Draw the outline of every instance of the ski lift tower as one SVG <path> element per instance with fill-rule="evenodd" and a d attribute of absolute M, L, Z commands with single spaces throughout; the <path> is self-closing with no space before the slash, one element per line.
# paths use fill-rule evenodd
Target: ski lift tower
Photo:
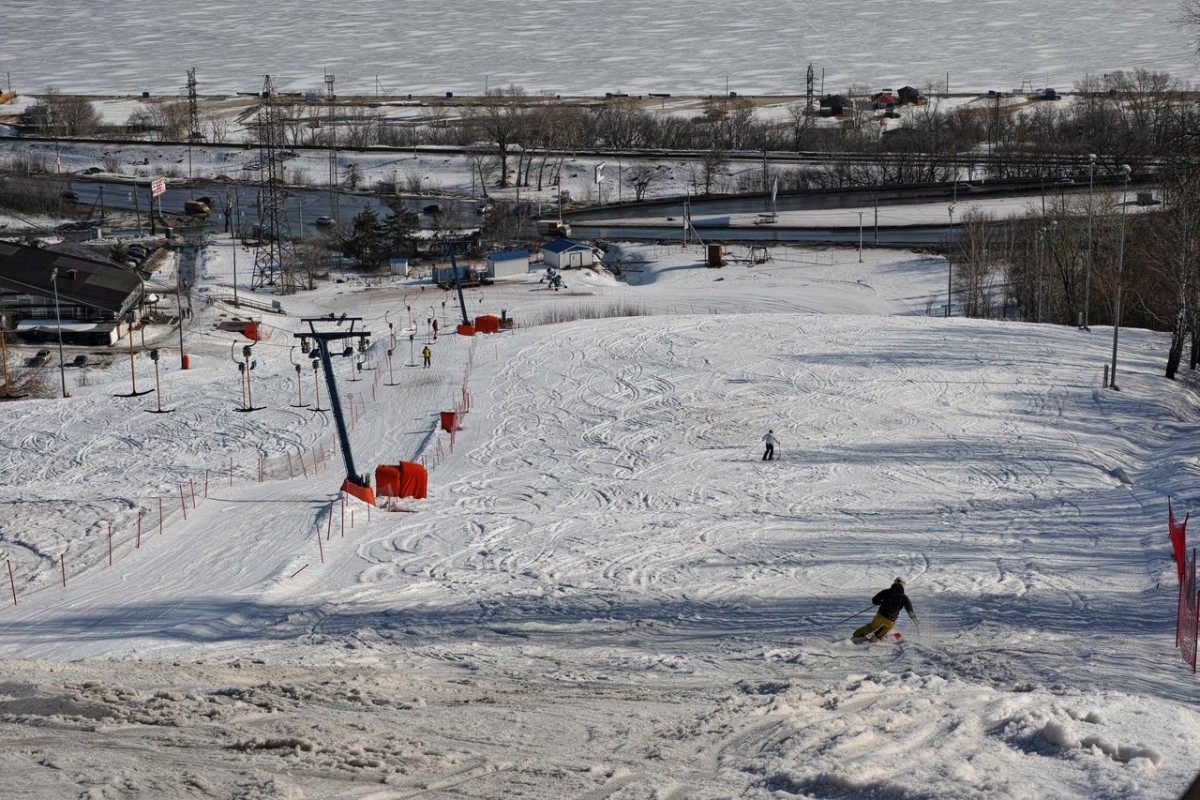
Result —
<path fill-rule="evenodd" d="M 355 330 L 362 318 L 343 315 L 336 317 L 331 313 L 328 317 L 302 319 L 302 323 L 308 325 L 308 333 L 295 333 L 295 337 L 300 339 L 304 350 L 308 348 L 307 340 L 311 338 L 317 345 L 309 355 L 322 363 L 326 381 L 330 408 L 333 414 L 346 470 L 346 478 L 342 486 L 343 490 L 367 502 L 374 503 L 374 495 L 367 477 L 358 473 L 354 462 L 346 424 L 330 356 L 330 343 L 351 339 L 364 343 L 369 339 L 370 331 Z M 348 344 L 341 354 L 353 353 L 356 348 Z"/>
<path fill-rule="evenodd" d="M 260 226 L 251 287 L 256 289 L 268 286 L 278 286 L 282 294 L 293 294 L 298 290 L 296 265 L 297 261 L 291 242 L 290 228 L 287 219 L 285 205 L 287 197 L 284 187 L 284 161 L 294 155 L 285 150 L 283 132 L 283 122 L 278 109 L 276 91 L 271 78 L 267 74 L 261 96 L 256 125 L 259 142 L 259 153 L 256 160 L 244 165 L 243 169 L 258 172 L 260 177 Z"/>

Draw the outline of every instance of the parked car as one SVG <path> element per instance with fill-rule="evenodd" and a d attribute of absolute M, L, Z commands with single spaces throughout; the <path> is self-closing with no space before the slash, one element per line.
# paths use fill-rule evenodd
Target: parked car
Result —
<path fill-rule="evenodd" d="M 333 218 L 328 216 L 318 216 L 315 220 L 315 225 L 323 227 L 328 227 L 332 226 L 336 223 Z"/>

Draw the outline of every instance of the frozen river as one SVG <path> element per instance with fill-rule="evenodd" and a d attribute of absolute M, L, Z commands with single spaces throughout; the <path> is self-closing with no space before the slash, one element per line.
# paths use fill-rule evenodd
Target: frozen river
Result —
<path fill-rule="evenodd" d="M 100 15 L 94 2 L 82 0 L 8 0 L 4 4 L 4 43 L 0 63 L 7 85 L 28 94 L 53 86 L 69 93 L 175 95 L 184 91 L 187 70 L 195 67 L 201 94 L 260 90 L 264 74 L 272 74 L 278 88 L 299 91 L 323 89 L 326 71 L 335 75 L 338 94 L 477 94 L 514 83 L 532 92 L 593 95 L 608 92 L 698 94 L 803 94 L 808 64 L 813 64 L 818 91 L 844 91 L 852 84 L 873 87 L 949 83 L 951 92 L 1050 86 L 1065 89 L 1085 75 L 1140 68 L 1167 72 L 1190 83 L 1200 74 L 1187 29 L 1180 25 L 1178 0 L 1152 0 L 1120 7 L 1095 0 L 1053 0 L 1034 4 L 1005 0 L 834 0 L 830 2 L 719 0 L 658 4 L 634 0 L 554 0 L 539 2 L 456 0 L 360 0 L 354 3 L 297 3 L 292 0 L 213 0 L 207 2 L 107 0 Z"/>

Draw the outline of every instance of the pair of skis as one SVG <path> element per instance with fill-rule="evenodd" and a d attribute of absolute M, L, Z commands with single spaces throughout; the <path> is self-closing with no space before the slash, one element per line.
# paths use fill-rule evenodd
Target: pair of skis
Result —
<path fill-rule="evenodd" d="M 875 637 L 874 635 L 862 637 L 851 637 L 851 642 L 856 645 L 869 645 L 884 642 L 890 642 L 895 643 L 901 641 L 902 635 L 898 632 L 892 632 L 881 638 Z"/>

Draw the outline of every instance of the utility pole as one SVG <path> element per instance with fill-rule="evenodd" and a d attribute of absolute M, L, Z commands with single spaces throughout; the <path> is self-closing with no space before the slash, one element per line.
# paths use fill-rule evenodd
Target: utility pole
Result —
<path fill-rule="evenodd" d="M 326 73 L 325 77 L 327 109 L 327 133 L 329 149 L 329 186 L 331 214 L 335 224 L 335 228 L 340 225 L 338 196 L 337 189 L 338 181 L 336 119 L 335 115 L 336 105 L 336 97 L 334 89 L 335 75 Z"/>
<path fill-rule="evenodd" d="M 1129 165 L 1122 165 L 1121 169 L 1124 181 L 1123 185 L 1120 233 L 1118 255 L 1115 277 L 1114 315 L 1113 328 L 1112 359 L 1109 388 L 1119 390 L 1117 383 L 1117 370 L 1118 340 L 1121 321 L 1121 294 L 1123 271 L 1125 236 L 1125 222 L 1127 210 L 1127 195 L 1131 169 Z"/>
<path fill-rule="evenodd" d="M 1096 154 L 1089 154 L 1089 184 L 1088 207 L 1088 242 L 1085 281 L 1085 292 L 1081 324 L 1081 330 L 1090 330 L 1089 323 L 1091 276 L 1093 261 L 1093 209 L 1094 169 L 1097 158 Z"/>
<path fill-rule="evenodd" d="M 187 71 L 187 88 L 189 120 L 188 125 L 188 170 L 189 188 L 192 189 L 193 172 L 192 149 L 193 142 L 200 138 L 198 107 L 198 99 L 196 75 L 196 71 L 193 67 Z M 191 196 L 194 200 L 194 188 Z"/>

